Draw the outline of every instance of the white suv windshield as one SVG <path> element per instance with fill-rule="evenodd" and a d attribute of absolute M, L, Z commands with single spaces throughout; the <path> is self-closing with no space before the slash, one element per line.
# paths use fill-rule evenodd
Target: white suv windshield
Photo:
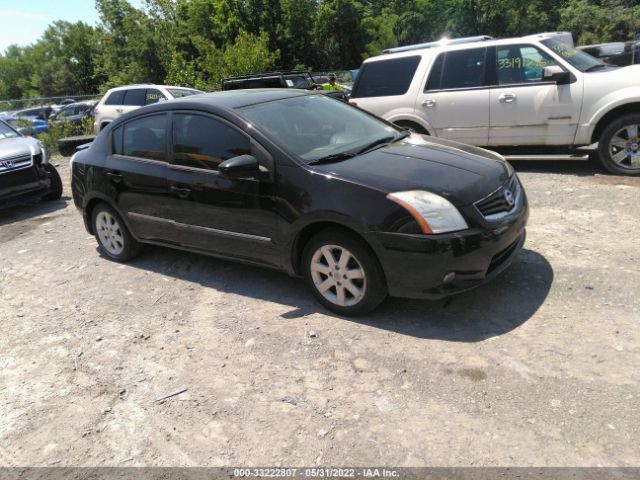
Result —
<path fill-rule="evenodd" d="M 594 57 L 586 53 L 576 49 L 562 42 L 555 39 L 546 39 L 541 42 L 573 66 L 583 72 L 597 69 L 601 67 L 607 67 L 607 65 Z"/>
<path fill-rule="evenodd" d="M 19 136 L 19 134 L 17 133 L 12 129 L 0 120 L 0 140 L 3 139 L 10 138 L 14 138 Z"/>
<path fill-rule="evenodd" d="M 391 141 L 400 134 L 400 130 L 343 102 L 320 95 L 305 95 L 240 108 L 241 113 L 260 129 L 271 135 L 276 142 L 286 150 L 295 154 L 308 164 L 331 156 L 355 154 L 367 146 L 385 139 Z"/>

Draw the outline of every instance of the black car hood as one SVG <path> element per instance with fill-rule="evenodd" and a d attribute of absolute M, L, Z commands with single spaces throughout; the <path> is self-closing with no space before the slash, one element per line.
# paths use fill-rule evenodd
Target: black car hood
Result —
<path fill-rule="evenodd" d="M 403 140 L 344 161 L 328 164 L 313 166 L 314 170 L 379 190 L 386 193 L 409 190 L 425 190 L 442 196 L 457 206 L 468 205 L 486 196 L 506 182 L 509 176 L 510 168 L 505 160 L 496 153 L 456 142 L 424 136 L 415 133 Z"/>

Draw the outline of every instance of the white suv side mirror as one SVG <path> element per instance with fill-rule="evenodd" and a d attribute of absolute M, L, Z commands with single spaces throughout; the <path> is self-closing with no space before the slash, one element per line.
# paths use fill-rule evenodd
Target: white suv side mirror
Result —
<path fill-rule="evenodd" d="M 560 67 L 556 65 L 548 66 L 543 68 L 542 82 L 554 82 L 558 85 L 569 84 L 571 81 L 571 74 Z"/>

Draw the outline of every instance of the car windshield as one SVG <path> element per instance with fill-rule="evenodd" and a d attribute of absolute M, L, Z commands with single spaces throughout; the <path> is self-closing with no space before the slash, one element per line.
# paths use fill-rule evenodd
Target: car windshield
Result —
<path fill-rule="evenodd" d="M 308 164 L 324 159 L 335 158 L 357 154 L 368 146 L 376 144 L 386 140 L 391 141 L 401 134 L 400 130 L 341 101 L 320 95 L 304 95 L 243 107 L 238 110 L 259 129 L 271 135 L 276 142 L 286 150 L 295 154 Z"/>
<path fill-rule="evenodd" d="M 0 121 L 0 140 L 10 138 L 14 138 L 19 136 L 19 134 L 2 121 Z"/>
<path fill-rule="evenodd" d="M 312 88 L 313 84 L 312 78 L 308 75 L 295 74 L 293 75 L 283 75 L 284 80 L 288 87 L 292 88 L 303 89 L 307 89 Z"/>
<path fill-rule="evenodd" d="M 203 93 L 202 91 L 193 89 L 178 89 L 168 88 L 167 91 L 175 98 L 180 98 L 199 94 Z"/>
<path fill-rule="evenodd" d="M 552 38 L 550 39 L 542 40 L 542 43 L 568 62 L 574 67 L 583 72 L 598 69 L 595 67 L 606 67 L 606 64 L 592 56 L 586 53 L 576 49 L 569 45 Z"/>

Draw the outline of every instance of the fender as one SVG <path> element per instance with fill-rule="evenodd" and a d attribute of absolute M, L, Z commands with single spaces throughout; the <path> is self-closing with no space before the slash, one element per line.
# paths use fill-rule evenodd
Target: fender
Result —
<path fill-rule="evenodd" d="M 575 144 L 592 144 L 591 139 L 598 124 L 605 115 L 618 107 L 630 104 L 636 103 L 640 104 L 640 86 L 633 86 L 610 92 L 601 98 L 589 109 L 584 109 L 583 113 L 583 117 L 587 121 L 581 122 L 576 133 Z M 640 106 L 637 111 L 640 112 Z"/>
<path fill-rule="evenodd" d="M 432 136 L 437 136 L 435 128 L 428 122 L 423 118 L 413 113 L 397 112 L 399 113 L 392 113 L 384 118 L 391 123 L 395 123 L 399 121 L 409 121 L 417 124 L 421 126 Z"/>

